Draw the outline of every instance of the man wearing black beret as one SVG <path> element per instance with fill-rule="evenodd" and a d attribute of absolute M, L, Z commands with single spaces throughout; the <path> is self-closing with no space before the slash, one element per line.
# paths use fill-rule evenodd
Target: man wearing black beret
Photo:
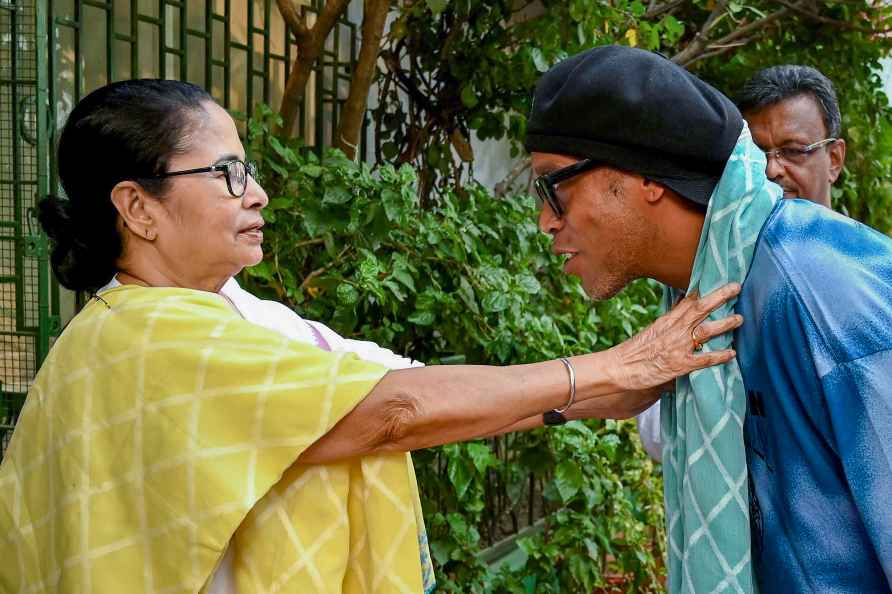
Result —
<path fill-rule="evenodd" d="M 765 160 L 734 104 L 715 89 L 659 55 L 628 47 L 610 46 L 589 50 L 555 65 L 537 84 L 526 140 L 542 204 L 539 227 L 553 236 L 555 253 L 567 255 L 566 273 L 578 276 L 592 299 L 608 299 L 636 278 L 653 278 L 665 285 L 665 307 L 685 292 L 706 292 L 729 282 L 744 282 L 735 310 L 745 319 L 733 340 L 738 356 L 728 364 L 680 378 L 662 402 L 663 462 L 669 545 L 669 588 L 671 592 L 890 592 L 892 584 L 892 434 L 892 240 L 856 222 L 804 200 L 781 200 L 784 191 L 765 177 Z M 691 337 L 695 347 L 710 350 L 727 348 L 731 338 L 717 338 L 704 345 L 696 328 Z"/>

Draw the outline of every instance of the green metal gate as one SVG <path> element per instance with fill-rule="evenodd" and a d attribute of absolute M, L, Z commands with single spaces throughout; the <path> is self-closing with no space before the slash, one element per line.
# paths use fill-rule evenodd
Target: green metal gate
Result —
<path fill-rule="evenodd" d="M 175 78 L 200 84 L 238 118 L 251 117 L 259 101 L 277 107 L 297 51 L 290 33 L 272 0 L 0 0 L 0 455 L 1 459 L 29 385 L 60 328 L 76 309 L 76 298 L 53 281 L 48 264 L 48 246 L 34 216 L 34 206 L 47 192 L 61 193 L 53 149 L 68 113 L 84 94 L 109 82 L 129 78 Z M 348 92 L 352 66 L 358 53 L 357 26 L 361 2 L 353 0 L 347 18 L 341 18 L 326 42 L 326 48 L 310 80 L 298 123 L 298 133 L 313 147 L 333 146 L 339 111 Z M 310 14 L 317 13 L 324 0 L 308 0 Z"/>

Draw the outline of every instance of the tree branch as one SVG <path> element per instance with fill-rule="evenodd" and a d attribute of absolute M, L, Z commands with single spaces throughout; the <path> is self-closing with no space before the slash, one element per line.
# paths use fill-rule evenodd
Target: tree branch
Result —
<path fill-rule="evenodd" d="M 287 26 L 291 29 L 298 41 L 299 45 L 307 40 L 310 33 L 309 29 L 306 25 L 306 18 L 302 10 L 300 10 L 293 0 L 276 0 L 277 6 Z"/>
<path fill-rule="evenodd" d="M 716 22 L 725 11 L 729 0 L 719 0 L 714 9 L 690 43 L 682 50 L 672 57 L 672 61 L 678 64 L 683 65 L 688 63 L 695 57 L 703 51 L 708 42 L 708 34 Z"/>
<path fill-rule="evenodd" d="M 675 0 L 669 1 L 663 4 L 658 4 L 653 0 L 652 0 L 647 10 L 644 15 L 643 19 L 650 19 L 658 17 L 665 13 L 670 13 L 683 4 L 685 0 Z"/>
<path fill-rule="evenodd" d="M 292 23 L 298 26 L 292 30 L 297 42 L 297 55 L 285 86 L 280 111 L 283 121 L 280 133 L 292 134 L 302 98 L 314 64 L 321 53 L 327 37 L 339 18 L 345 11 L 350 0 L 327 0 L 312 28 L 307 29 L 304 18 L 291 0 L 277 0 L 277 6 L 291 29 Z"/>
<path fill-rule="evenodd" d="M 782 8 L 764 17 L 733 31 L 727 35 L 710 44 L 710 48 L 729 44 L 759 29 L 765 28 L 770 23 L 786 15 L 790 12 L 787 8 Z"/>
<path fill-rule="evenodd" d="M 526 171 L 530 168 L 531 164 L 529 157 L 527 157 L 517 162 L 505 179 L 504 179 L 495 186 L 494 193 L 496 197 L 501 197 L 505 196 L 517 179 Z"/>
<path fill-rule="evenodd" d="M 353 70 L 348 97 L 342 109 L 339 127 L 337 144 L 349 158 L 355 157 L 360 140 L 360 135 L 367 104 L 369 90 L 374 79 L 376 63 L 379 55 L 385 22 L 390 6 L 390 0 L 364 0 L 362 28 L 362 41 L 358 59 Z"/>
<path fill-rule="evenodd" d="M 880 33 L 888 31 L 888 29 L 876 30 L 855 24 L 826 17 L 807 9 L 798 3 L 787 0 L 777 0 L 778 3 L 797 13 L 804 17 L 817 22 L 839 28 L 870 33 Z"/>

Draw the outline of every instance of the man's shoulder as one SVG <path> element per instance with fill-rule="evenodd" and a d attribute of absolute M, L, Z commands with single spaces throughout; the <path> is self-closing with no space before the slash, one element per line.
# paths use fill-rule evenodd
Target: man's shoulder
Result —
<path fill-rule="evenodd" d="M 888 345 L 892 324 L 892 239 L 854 220 L 817 205 L 801 200 L 784 200 L 774 210 L 762 230 L 754 255 L 750 274 L 744 287 L 751 299 L 788 316 L 794 311 L 825 340 L 837 362 L 857 357 L 876 350 L 883 344 Z"/>
<path fill-rule="evenodd" d="M 828 257 L 862 259 L 865 253 L 892 253 L 892 239 L 857 221 L 827 208 L 802 199 L 784 199 L 775 207 L 763 228 L 760 237 L 760 245 L 769 248 L 781 259 L 795 265 Z"/>
<path fill-rule="evenodd" d="M 754 257 L 766 256 L 782 270 L 790 285 L 812 291 L 835 291 L 834 282 L 857 282 L 884 285 L 892 284 L 892 239 L 855 220 L 808 201 L 796 199 L 781 201 L 772 213 L 762 230 Z"/>

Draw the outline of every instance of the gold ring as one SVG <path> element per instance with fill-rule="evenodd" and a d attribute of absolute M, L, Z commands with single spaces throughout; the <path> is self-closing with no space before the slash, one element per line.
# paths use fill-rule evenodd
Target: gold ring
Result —
<path fill-rule="evenodd" d="M 693 346 L 693 351 L 698 351 L 702 350 L 703 346 L 703 342 L 700 341 L 696 336 L 695 332 L 699 325 L 691 328 L 691 335 Z"/>

